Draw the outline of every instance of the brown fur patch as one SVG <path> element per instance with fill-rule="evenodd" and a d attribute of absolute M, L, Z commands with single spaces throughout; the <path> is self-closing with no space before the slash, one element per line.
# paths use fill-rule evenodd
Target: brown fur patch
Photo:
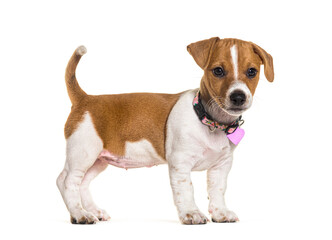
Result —
<path fill-rule="evenodd" d="M 88 111 L 90 114 L 97 132 L 103 142 L 104 148 L 113 153 L 120 156 L 124 155 L 126 141 L 135 142 L 144 138 L 152 144 L 160 156 L 165 159 L 165 145 L 166 123 L 169 113 L 181 94 L 134 93 L 129 94 L 108 95 L 92 96 L 87 96 L 76 105 L 73 106 L 65 126 L 65 137 L 67 138 L 74 132 L 82 118 L 83 114 Z"/>

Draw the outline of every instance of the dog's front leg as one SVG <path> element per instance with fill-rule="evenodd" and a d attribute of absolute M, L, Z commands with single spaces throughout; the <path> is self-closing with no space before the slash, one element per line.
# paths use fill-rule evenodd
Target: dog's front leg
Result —
<path fill-rule="evenodd" d="M 207 223 L 208 219 L 204 214 L 202 214 L 196 205 L 194 199 L 194 195 L 192 182 L 190 176 L 191 169 L 187 169 L 180 166 L 170 164 L 169 167 L 170 181 L 173 193 L 174 202 L 177 208 L 180 221 L 184 224 L 203 224 Z"/>
<path fill-rule="evenodd" d="M 227 177 L 232 165 L 233 157 L 231 153 L 229 156 L 224 159 L 220 165 L 212 168 L 207 171 L 208 194 L 210 202 L 209 205 L 209 212 L 211 215 L 213 222 L 235 222 L 239 220 L 235 213 L 227 209 L 225 202 L 224 195 L 226 190 L 227 184 Z"/>

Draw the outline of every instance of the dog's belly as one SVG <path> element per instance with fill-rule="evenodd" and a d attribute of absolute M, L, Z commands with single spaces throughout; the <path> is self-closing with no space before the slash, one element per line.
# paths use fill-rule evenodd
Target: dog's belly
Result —
<path fill-rule="evenodd" d="M 121 168 L 128 169 L 133 168 L 150 167 L 166 163 L 166 161 L 158 155 L 156 151 L 150 142 L 144 139 L 136 142 L 126 142 L 125 151 L 124 156 L 119 156 L 114 154 L 110 151 L 105 149 L 99 154 L 98 159 L 106 161 L 111 165 Z"/>

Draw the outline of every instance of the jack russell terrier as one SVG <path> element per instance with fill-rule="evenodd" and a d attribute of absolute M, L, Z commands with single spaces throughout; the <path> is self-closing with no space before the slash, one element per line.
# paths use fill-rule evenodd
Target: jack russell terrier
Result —
<path fill-rule="evenodd" d="M 209 210 L 213 222 L 237 222 L 239 217 L 226 207 L 224 196 L 227 183 L 227 177 L 232 165 L 234 149 L 244 135 L 241 116 L 252 104 L 254 93 L 259 80 L 260 67 L 263 63 L 265 77 L 270 82 L 274 81 L 273 59 L 265 50 L 253 43 L 235 39 L 220 39 L 216 37 L 190 44 L 187 49 L 197 63 L 204 71 L 199 89 L 191 90 L 176 94 L 139 93 L 104 95 L 95 96 L 86 94 L 80 87 L 75 76 L 75 71 L 79 61 L 86 52 L 85 46 L 78 47 L 70 59 L 66 69 L 65 80 L 72 107 L 64 129 L 66 141 L 66 162 L 63 170 L 57 179 L 57 184 L 71 217 L 71 222 L 75 224 L 90 224 L 111 219 L 104 210 L 97 207 L 93 201 L 89 189 L 90 182 L 109 165 L 127 169 L 132 168 L 148 167 L 161 164 L 168 164 L 170 180 L 175 204 L 177 208 L 180 221 L 184 224 L 206 224 L 209 220 L 198 208 L 195 203 L 192 183 L 190 177 L 191 171 L 207 170 Z"/>

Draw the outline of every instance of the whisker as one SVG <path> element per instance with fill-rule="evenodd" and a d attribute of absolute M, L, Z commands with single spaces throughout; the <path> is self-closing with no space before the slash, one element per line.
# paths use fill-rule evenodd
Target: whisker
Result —
<path fill-rule="evenodd" d="M 219 107 L 223 108 L 227 105 L 224 103 L 224 99 L 222 97 L 216 96 L 211 97 L 213 98 L 215 103 L 218 105 L 219 105 Z"/>

